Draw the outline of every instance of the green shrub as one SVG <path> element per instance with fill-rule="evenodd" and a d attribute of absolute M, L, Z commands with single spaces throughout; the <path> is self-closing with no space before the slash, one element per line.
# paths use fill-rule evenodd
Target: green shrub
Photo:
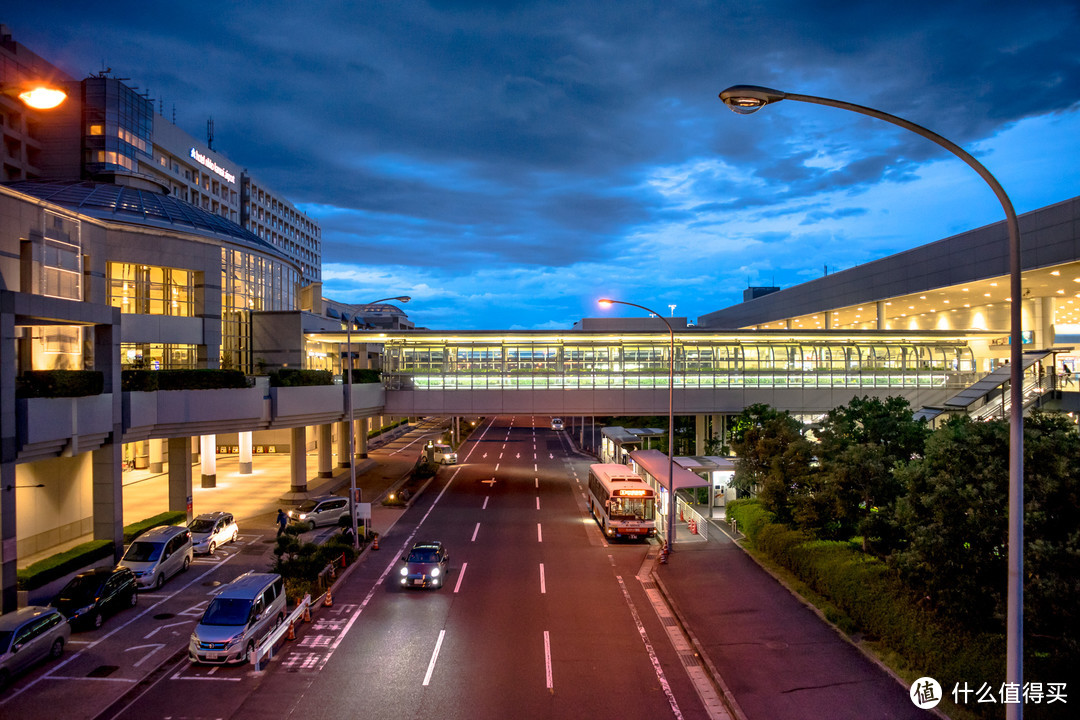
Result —
<path fill-rule="evenodd" d="M 187 515 L 186 511 L 167 511 L 146 519 L 128 525 L 123 528 L 124 544 L 130 543 L 136 537 L 146 531 L 154 527 L 162 525 L 175 525 L 186 524 L 187 519 Z"/>
<path fill-rule="evenodd" d="M 134 391 L 151 392 L 161 390 L 236 389 L 250 387 L 247 376 L 239 370 L 199 369 L 187 370 L 122 370 L 122 390 L 127 392 Z"/>
<path fill-rule="evenodd" d="M 333 374 L 326 370 L 311 370 L 288 368 L 283 368 L 270 373 L 270 386 L 275 387 L 320 386 L 334 384 Z M 356 375 L 356 371 L 354 371 L 354 382 Z"/>
<path fill-rule="evenodd" d="M 22 590 L 33 590 L 43 586 L 70 573 L 88 566 L 101 559 L 113 556 L 115 551 L 113 542 L 109 540 L 94 540 L 79 545 L 69 550 L 56 554 L 17 571 L 17 587 Z"/>
<path fill-rule="evenodd" d="M 47 398 L 92 396 L 101 394 L 104 389 L 104 374 L 99 371 L 77 370 L 46 370 L 42 371 L 27 371 L 16 378 L 16 396 L 20 398 Z"/>

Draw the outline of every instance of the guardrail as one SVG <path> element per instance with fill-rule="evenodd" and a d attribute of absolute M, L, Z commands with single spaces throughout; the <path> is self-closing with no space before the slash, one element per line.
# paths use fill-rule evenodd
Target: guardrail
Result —
<path fill-rule="evenodd" d="M 277 644 L 291 629 L 295 632 L 295 625 L 303 621 L 305 614 L 310 615 L 311 597 L 308 593 L 290 615 L 273 631 L 269 634 L 255 650 L 255 654 L 251 661 L 256 671 L 262 670 L 263 660 L 272 658 Z"/>

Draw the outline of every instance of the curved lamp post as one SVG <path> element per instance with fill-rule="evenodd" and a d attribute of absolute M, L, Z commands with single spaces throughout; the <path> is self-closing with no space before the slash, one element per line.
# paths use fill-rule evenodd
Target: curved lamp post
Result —
<path fill-rule="evenodd" d="M 674 353 L 675 349 L 673 328 L 668 320 L 660 314 L 644 306 L 624 301 L 604 298 L 597 302 L 603 307 L 609 307 L 613 304 L 620 304 L 638 308 L 662 320 L 667 327 L 670 338 L 669 361 L 668 396 L 669 411 L 668 416 L 669 423 L 668 456 L 669 484 L 667 528 L 667 552 L 669 553 L 673 550 L 674 542 L 674 518 L 676 506 L 675 491 L 673 472 L 673 455 L 675 442 L 673 416 L 673 385 Z"/>
<path fill-rule="evenodd" d="M 1005 212 L 1009 237 L 1010 292 L 1010 436 L 1008 508 L 1007 668 L 1005 681 L 1022 687 L 1023 643 L 1023 386 L 1021 315 L 1021 301 L 1022 295 L 1020 234 L 1018 220 L 1009 197 L 994 176 L 970 154 L 949 140 L 923 127 L 902 118 L 874 109 L 834 99 L 785 92 L 760 86 L 734 85 L 720 93 L 719 98 L 737 114 L 750 114 L 769 104 L 787 99 L 843 109 L 883 120 L 911 131 L 941 146 L 966 163 L 990 186 Z M 1022 705 L 1010 703 L 1007 707 L 1007 716 L 1010 720 L 1022 717 Z"/>
<path fill-rule="evenodd" d="M 341 315 L 342 322 L 346 325 L 348 366 L 342 370 L 345 375 L 345 410 L 347 419 L 349 440 L 348 445 L 349 450 L 350 490 L 349 502 L 354 548 L 359 549 L 358 525 L 356 515 L 356 505 L 358 501 L 356 494 L 355 441 L 355 432 L 353 426 L 352 377 L 351 329 L 354 323 L 358 320 L 358 315 L 354 312 L 350 313 L 344 312 Z M 406 303 L 412 299 L 408 296 L 398 296 L 377 300 L 364 305 L 373 305 L 390 300 Z"/>
<path fill-rule="evenodd" d="M 3 94 L 15 97 L 28 107 L 39 110 L 50 110 L 59 106 L 67 97 L 67 93 L 57 87 L 42 83 L 15 83 L 13 84 L 6 84 L 0 90 Z"/>

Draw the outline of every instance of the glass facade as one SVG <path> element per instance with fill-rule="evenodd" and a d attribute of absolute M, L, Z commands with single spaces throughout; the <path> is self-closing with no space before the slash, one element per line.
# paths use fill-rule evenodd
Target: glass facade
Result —
<path fill-rule="evenodd" d="M 109 284 L 109 304 L 120 309 L 124 313 L 192 317 L 194 313 L 194 272 L 187 270 L 154 266 L 109 262 L 108 266 Z"/>
<path fill-rule="evenodd" d="M 80 221 L 45 210 L 43 217 L 40 258 L 36 265 L 38 291 L 44 296 L 74 300 L 83 300 L 83 259 Z M 47 325 L 29 328 L 31 343 L 31 365 L 33 370 L 66 369 L 83 369 L 83 329 L 78 326 Z"/>
<path fill-rule="evenodd" d="M 222 247 L 222 327 L 221 368 L 240 369 L 249 373 L 253 371 L 251 332 L 251 313 L 257 311 L 274 311 L 297 310 L 300 278 L 298 272 L 285 262 L 244 251 Z"/>
<path fill-rule="evenodd" d="M 651 338 L 538 338 L 534 343 L 521 342 L 518 338 L 465 340 L 461 338 L 384 338 L 383 380 L 388 389 L 449 389 L 504 388 L 541 389 L 623 387 L 636 388 L 662 387 L 668 384 L 670 340 L 665 333 Z M 975 380 L 975 362 L 971 348 L 962 340 L 851 339 L 794 341 L 789 339 L 743 341 L 713 337 L 708 340 L 676 337 L 674 379 L 676 387 L 724 388 L 767 387 L 960 387 Z"/>
<path fill-rule="evenodd" d="M 115 171 L 139 172 L 139 162 L 152 160 L 153 106 L 149 99 L 143 97 L 116 78 L 92 77 L 83 81 L 83 120 L 84 168 L 89 175 Z"/>
<path fill-rule="evenodd" d="M 197 369 L 197 349 L 195 345 L 181 344 L 134 343 L 121 343 L 121 364 L 124 369 Z"/>

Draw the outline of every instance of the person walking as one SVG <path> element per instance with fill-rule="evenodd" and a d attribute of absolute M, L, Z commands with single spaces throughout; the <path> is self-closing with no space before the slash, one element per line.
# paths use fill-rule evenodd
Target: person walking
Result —
<path fill-rule="evenodd" d="M 287 525 L 288 519 L 286 515 L 279 507 L 276 522 L 278 526 L 277 537 L 280 537 L 285 531 Z"/>
<path fill-rule="evenodd" d="M 1063 362 L 1062 367 L 1062 388 L 1070 384 L 1072 377 L 1072 373 L 1067 364 Z"/>

